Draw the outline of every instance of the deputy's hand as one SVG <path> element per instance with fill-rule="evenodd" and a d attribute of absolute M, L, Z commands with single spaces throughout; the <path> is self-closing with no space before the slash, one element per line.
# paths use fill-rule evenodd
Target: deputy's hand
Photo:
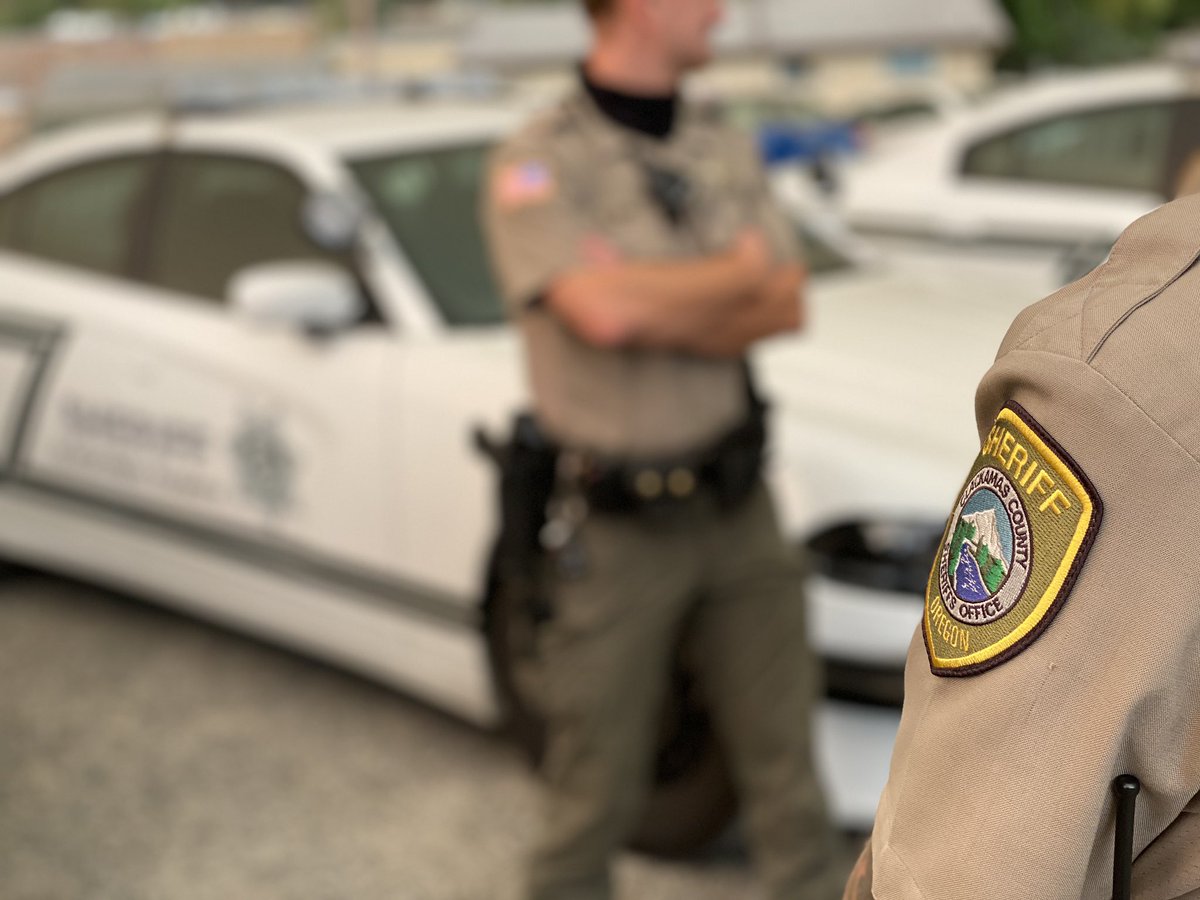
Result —
<path fill-rule="evenodd" d="M 806 323 L 805 293 L 808 279 L 808 268 L 800 263 L 789 263 L 773 266 L 763 287 L 764 301 L 779 312 L 782 330 L 798 331 L 803 329 Z"/>
<path fill-rule="evenodd" d="M 746 228 L 741 231 L 734 240 L 729 250 L 729 255 L 738 266 L 753 290 L 761 289 L 770 277 L 773 267 L 771 251 L 765 234 L 759 228 Z"/>

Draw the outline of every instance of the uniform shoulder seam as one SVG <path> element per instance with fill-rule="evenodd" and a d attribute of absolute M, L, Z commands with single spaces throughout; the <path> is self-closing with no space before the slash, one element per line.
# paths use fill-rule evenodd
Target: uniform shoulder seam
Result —
<path fill-rule="evenodd" d="M 1089 348 L 1087 330 L 1084 326 L 1080 328 L 1078 358 L 1090 365 L 1096 358 L 1110 337 L 1140 309 L 1158 297 L 1195 265 L 1200 256 L 1200 249 L 1197 249 L 1178 270 L 1162 281 L 1141 282 L 1137 286 L 1145 288 L 1148 292 L 1131 303 L 1104 332 L 1099 338 L 1093 340 Z M 1028 349 L 1029 344 L 1052 329 L 1060 327 L 1075 320 L 1081 320 L 1094 302 L 1097 289 L 1109 277 L 1115 276 L 1111 266 L 1119 260 L 1118 251 L 1115 246 L 1113 253 L 1105 263 L 1087 276 L 1091 280 L 1078 310 L 1046 323 L 1031 333 L 1024 335 L 1007 352 Z"/>
<path fill-rule="evenodd" d="M 1027 349 L 1030 343 L 1053 329 L 1061 327 L 1075 320 L 1082 320 L 1084 312 L 1087 308 L 1094 292 L 1097 284 L 1101 279 L 1104 268 L 1108 261 L 1085 276 L 1083 280 L 1091 279 L 1086 291 L 1078 309 L 1071 312 L 1064 313 L 1061 317 L 1051 320 L 1035 330 L 1022 336 L 1005 354 L 1018 350 Z M 1055 294 L 1060 294 L 1070 288 L 1070 284 L 1059 289 Z M 1082 335 L 1083 330 L 1081 326 L 1081 343 L 1079 357 L 1083 358 Z"/>
<path fill-rule="evenodd" d="M 1095 280 L 1091 288 L 1103 283 L 1099 290 L 1089 290 L 1083 306 L 1085 311 L 1093 301 L 1094 293 L 1098 302 L 1112 291 L 1128 290 L 1137 292 L 1123 307 L 1106 311 L 1105 316 L 1080 331 L 1080 353 L 1089 364 L 1096 359 L 1110 337 L 1140 309 L 1158 297 L 1196 264 L 1200 256 L 1200 235 L 1195 228 L 1195 213 L 1200 207 L 1200 197 L 1193 195 L 1163 205 L 1141 217 L 1126 228 L 1115 242 L 1105 263 L 1094 272 Z M 1102 333 L 1089 344 L 1089 335 L 1103 328 Z"/>
<path fill-rule="evenodd" d="M 1200 468 L 1200 457 L 1186 447 L 1152 415 L 1142 404 L 1089 361 L 1077 358 L 1069 354 L 1043 349 L 1030 349 L 1014 348 L 1012 352 L 1052 356 L 1079 362 L 1096 375 L 1121 396 L 1125 398 L 1141 415 L 1148 422 L 1183 454 Z"/>
<path fill-rule="evenodd" d="M 1155 300 L 1188 271 L 1195 265 L 1200 256 L 1200 248 L 1189 259 L 1186 265 L 1182 267 L 1169 278 L 1155 288 L 1148 294 L 1129 306 L 1121 315 L 1101 336 L 1096 342 L 1086 357 L 1086 362 L 1090 365 L 1094 360 L 1110 337 L 1138 310 Z M 1087 297 L 1090 299 L 1091 290 Z M 1085 307 L 1088 302 L 1085 298 Z"/>
<path fill-rule="evenodd" d="M 1082 309 L 1047 323 L 1042 327 L 1022 338 L 1019 343 L 1010 348 L 1004 355 L 1019 351 L 1040 352 L 1042 351 L 1029 351 L 1028 344 L 1052 329 L 1065 325 L 1076 319 L 1082 319 Z M 1056 354 L 1071 358 L 1068 353 Z M 1086 307 L 1086 298 L 1084 303 Z"/>
<path fill-rule="evenodd" d="M 917 881 L 912 870 L 900 852 L 893 846 L 889 842 L 883 849 L 887 851 L 903 869 L 911 886 L 918 892 L 918 896 L 917 900 L 925 900 L 925 892 Z M 874 896 L 873 888 L 874 886 L 872 883 L 872 896 Z"/>

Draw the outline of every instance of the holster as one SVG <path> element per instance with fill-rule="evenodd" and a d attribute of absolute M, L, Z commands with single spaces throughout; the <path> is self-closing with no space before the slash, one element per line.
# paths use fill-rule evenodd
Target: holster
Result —
<path fill-rule="evenodd" d="M 542 582 L 542 548 L 539 536 L 546 521 L 546 508 L 554 488 L 558 448 L 541 430 L 530 413 L 521 413 L 514 417 L 511 435 L 506 444 L 496 445 L 480 432 L 476 431 L 476 442 L 498 466 L 500 526 L 497 542 L 497 573 L 507 589 L 525 599 L 535 620 L 540 622 L 550 616 L 550 606 Z"/>
<path fill-rule="evenodd" d="M 764 464 L 767 433 L 766 426 L 766 407 L 760 403 L 753 403 L 745 421 L 720 439 L 710 452 L 708 466 L 710 470 L 707 478 L 713 486 L 719 504 L 723 509 L 732 510 L 747 499 L 760 479 Z"/>

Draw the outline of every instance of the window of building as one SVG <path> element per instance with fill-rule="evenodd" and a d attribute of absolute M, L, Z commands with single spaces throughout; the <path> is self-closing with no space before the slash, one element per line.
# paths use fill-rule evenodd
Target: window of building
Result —
<path fill-rule="evenodd" d="M 893 74 L 901 76 L 923 76 L 931 74 L 935 67 L 935 59 L 933 54 L 927 50 L 909 49 L 892 51 L 887 57 L 887 67 Z"/>
<path fill-rule="evenodd" d="M 985 140 L 970 148 L 964 158 L 963 170 L 965 175 L 1116 189 L 1159 192 L 1162 188 L 1172 125 L 1172 109 L 1169 104 L 1147 104 L 1071 115 L 1044 121 Z"/>
<path fill-rule="evenodd" d="M 790 78 L 799 80 L 806 78 L 812 74 L 815 68 L 813 61 L 810 57 L 800 56 L 794 56 L 786 59 L 781 63 L 783 72 Z"/>

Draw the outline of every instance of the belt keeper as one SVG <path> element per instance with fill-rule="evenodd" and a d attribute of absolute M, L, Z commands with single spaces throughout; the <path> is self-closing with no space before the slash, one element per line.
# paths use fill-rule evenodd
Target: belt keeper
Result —
<path fill-rule="evenodd" d="M 664 479 L 659 471 L 649 468 L 644 468 L 637 472 L 634 481 L 634 488 L 640 498 L 648 501 L 657 499 L 662 495 L 664 487 Z"/>
<path fill-rule="evenodd" d="M 695 492 L 697 485 L 697 479 L 692 470 L 682 467 L 678 467 L 671 470 L 667 477 L 667 488 L 672 497 L 679 499 L 685 499 L 689 497 Z"/>

